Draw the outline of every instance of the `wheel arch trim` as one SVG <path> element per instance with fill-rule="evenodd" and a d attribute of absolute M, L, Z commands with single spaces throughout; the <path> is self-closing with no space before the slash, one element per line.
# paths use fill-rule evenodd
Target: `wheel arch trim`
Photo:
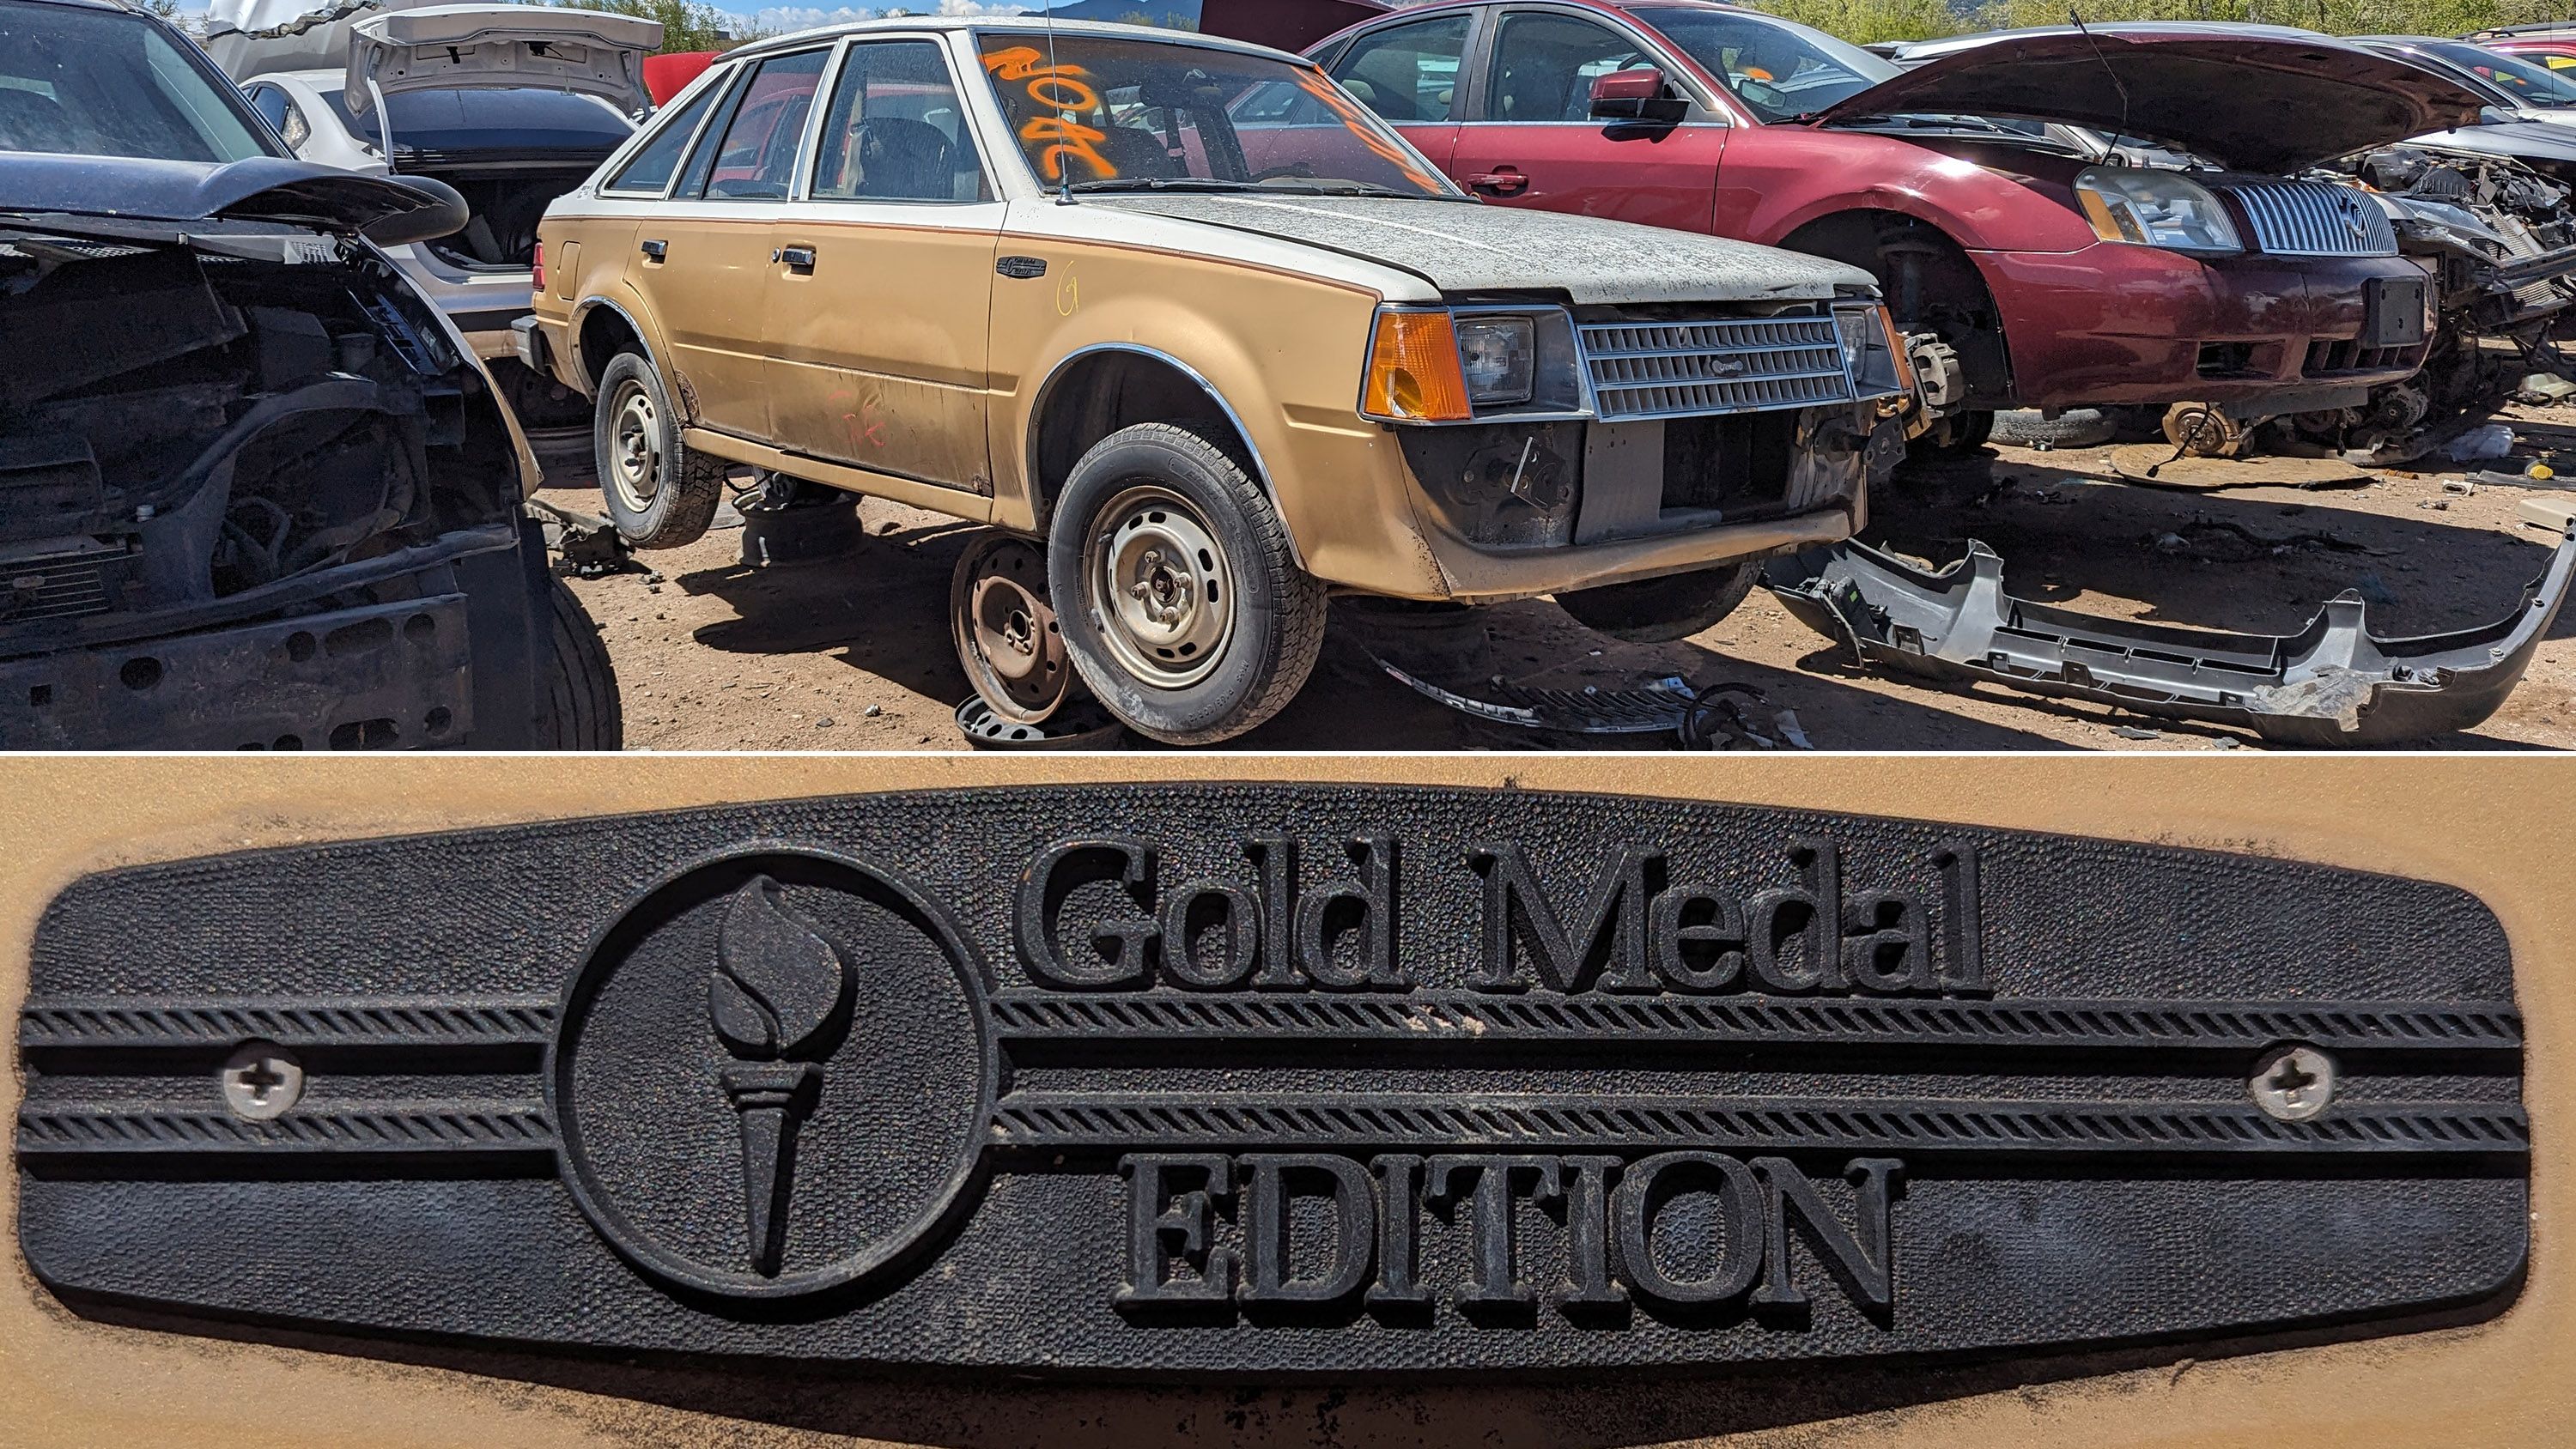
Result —
<path fill-rule="evenodd" d="M 1238 410 L 1202 371 L 1169 352 L 1139 342 L 1115 341 L 1087 344 L 1066 354 L 1054 364 L 1034 394 L 1023 448 L 1025 476 L 1040 530 L 1044 532 L 1053 503 L 1044 497 L 1040 453 L 1046 419 L 1057 388 L 1080 362 L 1106 353 L 1138 356 L 1168 367 L 1183 376 L 1214 404 L 1249 453 L 1255 481 L 1278 513 L 1292 559 L 1301 570 L 1307 567 L 1295 530 L 1290 526 L 1276 482 L 1257 441 Z M 1043 498 L 1045 508 L 1034 507 Z"/>
<path fill-rule="evenodd" d="M 669 375 L 655 351 L 653 335 L 626 305 L 604 296 L 594 294 L 586 297 L 574 308 L 566 327 L 565 350 L 581 380 L 581 391 L 596 399 L 600 368 L 583 350 L 582 337 L 593 315 L 602 308 L 616 314 L 643 346 L 647 360 L 659 374 Z"/>

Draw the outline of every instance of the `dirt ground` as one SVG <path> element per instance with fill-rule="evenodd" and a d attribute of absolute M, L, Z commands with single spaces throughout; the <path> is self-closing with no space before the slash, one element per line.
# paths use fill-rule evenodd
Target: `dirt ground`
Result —
<path fill-rule="evenodd" d="M 2525 496 L 2576 502 L 2576 494 L 2482 485 L 2465 497 L 2444 489 L 2469 469 L 2437 461 L 2305 490 L 2279 480 L 2318 468 L 2302 460 L 2246 461 L 2217 489 L 2146 487 L 2117 480 L 2108 449 L 1997 452 L 1992 457 L 1906 473 L 1876 494 L 1867 541 L 1942 565 L 1979 538 L 2002 555 L 2011 594 L 2108 615 L 2207 628 L 2287 634 L 2346 587 L 2368 600 L 2371 631 L 2384 637 L 2450 630 L 2503 617 L 2544 564 L 2551 536 L 2513 516 Z M 938 516 L 868 499 L 865 542 L 835 558 L 753 568 L 742 563 L 742 531 L 722 528 L 685 549 L 638 555 L 635 570 L 570 583 L 603 628 L 622 686 L 630 749 L 967 749 L 953 712 L 970 691 L 951 645 L 946 614 L 951 570 L 974 530 Z M 1790 710 L 1810 747 L 1827 750 L 2271 749 L 2248 731 L 2143 718 L 2089 704 L 2045 701 L 1986 686 L 1960 692 L 1868 675 L 1759 589 L 1731 618 L 1687 642 L 1643 647 L 1602 640 L 1541 600 L 1460 614 L 1444 647 L 1473 662 L 1472 675 L 1545 689 L 1629 689 L 1659 678 L 1750 687 L 1742 714 L 1775 748 L 1796 748 L 1778 714 Z M 1674 734 L 1591 735 L 1545 732 L 1479 719 L 1429 699 L 1384 673 L 1359 638 L 1375 627 L 1338 609 L 1313 680 L 1280 716 L 1234 743 L 1243 750 L 1674 749 Z M 2576 608 L 2569 609 L 2503 711 L 2472 731 L 2424 742 L 2427 749 L 2576 747 Z M 2576 409 L 2509 408 L 2497 415 L 2517 431 L 2516 458 L 2501 469 L 2565 449 L 2561 470 L 2576 478 Z M 544 496 L 568 508 L 599 511 L 596 489 L 557 487 Z"/>

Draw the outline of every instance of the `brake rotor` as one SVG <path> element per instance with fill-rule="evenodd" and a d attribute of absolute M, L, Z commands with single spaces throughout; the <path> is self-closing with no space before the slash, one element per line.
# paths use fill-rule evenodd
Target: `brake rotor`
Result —
<path fill-rule="evenodd" d="M 952 633 L 959 658 L 978 696 L 1004 721 L 1032 725 L 1043 723 L 1060 710 L 1071 693 L 1074 674 L 1048 594 L 1044 556 L 1035 543 L 989 531 L 961 556 L 952 581 Z"/>
<path fill-rule="evenodd" d="M 2218 408 L 2204 403 L 2185 402 L 2173 404 L 2162 419 L 2162 430 L 2168 442 L 2184 456 L 2214 458 L 2237 457 L 2247 437 L 2244 425 Z"/>

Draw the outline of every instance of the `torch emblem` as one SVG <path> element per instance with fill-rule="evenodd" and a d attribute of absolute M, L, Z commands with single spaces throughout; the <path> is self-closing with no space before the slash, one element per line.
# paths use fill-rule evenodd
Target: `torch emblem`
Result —
<path fill-rule="evenodd" d="M 787 903 L 783 889 L 767 875 L 756 875 L 735 892 L 720 929 L 716 966 L 709 981 L 709 1013 L 715 1035 L 736 1059 L 718 1073 L 722 1089 L 739 1117 L 748 1231 L 754 1270 L 764 1277 L 776 1277 L 783 1257 L 797 1127 L 819 1098 L 823 1063 L 840 1047 L 851 1023 L 853 975 L 841 951 L 806 917 Z"/>

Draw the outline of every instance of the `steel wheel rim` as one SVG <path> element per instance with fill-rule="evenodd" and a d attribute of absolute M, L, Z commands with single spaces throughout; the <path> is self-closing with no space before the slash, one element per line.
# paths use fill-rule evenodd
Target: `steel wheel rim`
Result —
<path fill-rule="evenodd" d="M 1108 650 L 1133 676 L 1161 688 L 1183 688 L 1207 676 L 1222 658 L 1231 638 L 1235 590 L 1224 552 L 1195 509 L 1173 491 L 1157 485 L 1139 485 L 1120 492 L 1097 515 L 1087 553 L 1087 604 Z"/>
<path fill-rule="evenodd" d="M 1059 709 L 1070 692 L 1072 673 L 1056 614 L 1044 592 L 1044 559 L 1034 547 L 1014 538 L 980 546 L 961 563 L 969 576 L 957 601 L 962 639 L 980 694 L 999 717 L 1026 724 L 1042 723 Z"/>
<path fill-rule="evenodd" d="M 612 412 L 608 476 L 622 503 L 638 514 L 649 510 L 658 494 L 660 461 L 658 413 L 649 394 L 639 383 L 631 379 L 621 384 Z"/>

